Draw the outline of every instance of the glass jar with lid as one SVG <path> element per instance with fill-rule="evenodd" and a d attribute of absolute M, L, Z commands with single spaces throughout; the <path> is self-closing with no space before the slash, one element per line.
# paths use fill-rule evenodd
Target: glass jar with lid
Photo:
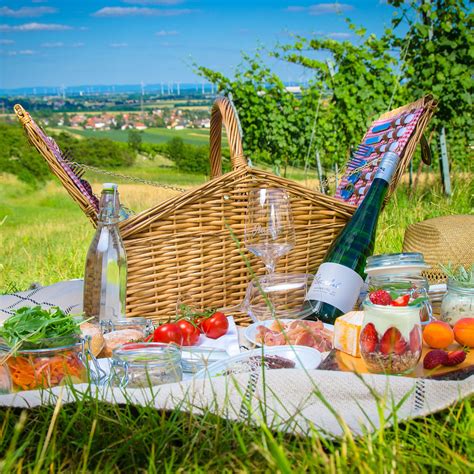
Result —
<path fill-rule="evenodd" d="M 173 344 L 151 343 L 128 343 L 114 349 L 112 356 L 110 383 L 115 386 L 131 388 L 148 388 L 152 386 L 178 382 L 182 381 L 181 351 L 179 347 Z"/>
<path fill-rule="evenodd" d="M 460 282 L 449 277 L 447 285 L 447 293 L 444 295 L 441 306 L 441 319 L 447 322 L 453 326 L 459 319 L 466 318 L 474 318 L 474 284 L 470 283 Z"/>
<path fill-rule="evenodd" d="M 410 295 L 411 300 L 419 299 L 422 303 L 420 313 L 421 324 L 427 324 L 432 318 L 432 308 L 428 296 L 429 284 L 426 278 L 422 275 L 422 271 L 430 267 L 425 262 L 422 253 L 398 253 L 396 254 L 387 254 L 375 255 L 367 258 L 367 262 L 365 270 L 367 277 L 366 282 L 368 290 L 375 289 L 383 289 L 393 294 L 400 296 L 406 294 Z"/>
<path fill-rule="evenodd" d="M 123 319 L 101 321 L 101 327 L 104 334 L 115 331 L 128 330 L 135 330 L 143 332 L 143 340 L 148 336 L 153 333 L 154 328 L 152 320 L 142 317 L 135 317 L 131 318 Z"/>
<path fill-rule="evenodd" d="M 18 349 L 14 350 L 4 343 L 0 343 L 0 393 L 4 393 L 28 390 L 49 388 L 69 383 L 82 383 L 88 381 L 88 368 L 86 364 L 86 354 L 94 359 L 85 347 L 85 339 L 79 336 L 72 335 L 40 340 L 37 344 L 23 343 Z"/>
<path fill-rule="evenodd" d="M 363 304 L 364 315 L 360 339 L 360 348 L 361 356 L 370 372 L 398 375 L 410 373 L 416 368 L 422 352 L 422 334 L 420 318 L 421 303 L 403 306 L 396 306 L 376 304 L 366 299 Z"/>

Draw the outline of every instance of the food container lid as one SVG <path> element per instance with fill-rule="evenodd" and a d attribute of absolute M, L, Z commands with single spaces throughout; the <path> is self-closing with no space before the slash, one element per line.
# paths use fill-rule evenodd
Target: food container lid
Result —
<path fill-rule="evenodd" d="M 176 364 L 180 362 L 181 358 L 181 348 L 172 344 L 145 342 L 143 343 L 126 343 L 113 350 L 112 355 L 112 360 L 119 360 L 128 363 L 129 366 L 146 366 L 167 365 L 171 363 Z"/>
<path fill-rule="evenodd" d="M 390 273 L 394 273 L 397 269 L 405 273 L 410 272 L 420 272 L 430 266 L 425 263 L 423 254 L 414 252 L 412 253 L 400 253 L 375 255 L 367 258 L 367 261 L 365 271 L 368 275 L 375 275 L 389 272 Z"/>
<path fill-rule="evenodd" d="M 196 373 L 209 365 L 218 361 L 227 359 L 229 356 L 226 350 L 217 348 L 197 346 L 193 347 L 182 347 L 182 367 L 184 372 Z"/>

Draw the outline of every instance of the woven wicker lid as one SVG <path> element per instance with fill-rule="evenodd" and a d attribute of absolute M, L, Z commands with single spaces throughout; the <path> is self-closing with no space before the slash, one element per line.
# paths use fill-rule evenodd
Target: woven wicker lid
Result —
<path fill-rule="evenodd" d="M 413 224 L 408 227 L 405 234 L 403 246 L 403 252 L 422 252 L 426 263 L 432 267 L 424 273 L 430 282 L 435 282 L 443 280 L 447 277 L 440 268 L 440 264 L 446 265 L 450 263 L 454 266 L 464 265 L 469 267 L 474 261 L 474 215 L 453 215 L 429 219 L 425 221 Z"/>

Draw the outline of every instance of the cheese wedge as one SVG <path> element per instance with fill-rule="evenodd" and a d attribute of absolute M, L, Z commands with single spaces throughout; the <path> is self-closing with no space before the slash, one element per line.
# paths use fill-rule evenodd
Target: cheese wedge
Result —
<path fill-rule="evenodd" d="M 355 357 L 360 357 L 360 352 L 359 343 L 364 311 L 352 311 L 342 316 L 338 317 L 335 321 L 334 330 L 334 337 L 333 344 L 335 348 Z"/>

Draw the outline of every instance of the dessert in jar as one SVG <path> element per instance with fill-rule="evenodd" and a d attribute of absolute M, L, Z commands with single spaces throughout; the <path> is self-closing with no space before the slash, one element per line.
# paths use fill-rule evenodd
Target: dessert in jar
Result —
<path fill-rule="evenodd" d="M 370 371 L 375 373 L 396 374 L 407 374 L 414 370 L 421 356 L 422 348 L 422 335 L 420 317 L 421 304 L 410 300 L 409 295 L 403 295 L 394 299 L 386 290 L 379 289 L 370 293 L 368 299 L 363 302 L 364 315 L 360 339 L 360 353 Z"/>
<path fill-rule="evenodd" d="M 395 254 L 387 254 L 375 255 L 367 258 L 367 262 L 365 270 L 367 277 L 366 281 L 368 292 L 377 289 L 383 289 L 390 293 L 404 294 L 408 294 L 412 300 L 417 299 L 422 303 L 420 317 L 422 325 L 429 323 L 432 319 L 432 308 L 428 296 L 429 284 L 426 278 L 422 275 L 422 271 L 430 267 L 425 262 L 422 253 L 399 253 Z"/>
<path fill-rule="evenodd" d="M 447 285 L 447 292 L 443 298 L 441 306 L 441 320 L 448 322 L 452 327 L 459 319 L 466 318 L 474 318 L 474 284 L 462 282 L 449 278 Z"/>

